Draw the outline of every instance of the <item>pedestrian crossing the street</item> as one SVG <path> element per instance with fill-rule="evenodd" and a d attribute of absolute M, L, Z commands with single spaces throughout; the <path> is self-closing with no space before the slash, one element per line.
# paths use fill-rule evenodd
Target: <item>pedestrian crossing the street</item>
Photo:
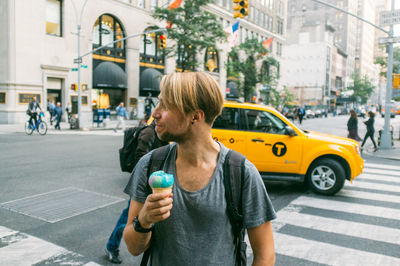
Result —
<path fill-rule="evenodd" d="M 346 181 L 344 188 L 333 197 L 321 196 L 312 193 L 300 196 L 278 212 L 277 217 L 273 222 L 275 245 L 277 258 L 276 265 L 388 265 L 400 265 L 400 166 L 389 166 L 370 163 L 366 163 L 363 173 L 354 180 L 352 184 Z"/>
<path fill-rule="evenodd" d="M 67 250 L 61 247 L 33 236 L 4 227 L 0 225 L 0 266 L 7 266 L 16 265 L 20 266 L 39 265 L 72 265 L 95 266 L 100 264 L 89 261 L 79 254 Z"/>

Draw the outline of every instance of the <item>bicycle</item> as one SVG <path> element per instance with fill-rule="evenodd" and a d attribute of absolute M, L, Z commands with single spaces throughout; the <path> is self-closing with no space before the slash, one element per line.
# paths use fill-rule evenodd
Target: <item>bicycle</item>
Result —
<path fill-rule="evenodd" d="M 41 135 L 45 135 L 47 132 L 47 126 L 46 122 L 42 120 L 42 117 L 44 117 L 44 113 L 42 112 L 40 112 L 38 116 L 37 122 L 36 125 L 32 125 L 34 124 L 29 120 L 25 122 L 25 132 L 27 135 L 31 135 L 36 128 L 38 132 Z"/>

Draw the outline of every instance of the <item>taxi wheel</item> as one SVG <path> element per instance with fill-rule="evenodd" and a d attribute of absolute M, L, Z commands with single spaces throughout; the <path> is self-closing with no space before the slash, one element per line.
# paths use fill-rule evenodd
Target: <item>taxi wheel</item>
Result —
<path fill-rule="evenodd" d="M 327 158 L 316 161 L 312 164 L 307 173 L 307 181 L 309 186 L 315 193 L 325 195 L 333 195 L 339 191 L 344 185 L 345 181 L 345 172 L 341 164 L 335 160 Z"/>

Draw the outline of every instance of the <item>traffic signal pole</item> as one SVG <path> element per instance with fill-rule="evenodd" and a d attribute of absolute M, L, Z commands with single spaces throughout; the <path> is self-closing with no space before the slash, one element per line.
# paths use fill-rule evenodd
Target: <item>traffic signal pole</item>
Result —
<path fill-rule="evenodd" d="M 391 149 L 392 147 L 391 143 L 390 122 L 391 101 L 392 95 L 392 81 L 393 59 L 393 44 L 390 40 L 387 44 L 388 59 L 387 74 L 386 100 L 385 105 L 385 117 L 384 128 L 381 137 L 380 149 Z M 364 19 L 341 8 L 339 8 L 331 4 L 324 2 L 320 0 L 310 0 L 320 4 L 325 5 L 332 8 L 354 17 L 357 19 L 362 21 L 370 25 L 387 34 L 389 38 L 393 38 L 393 24 L 390 25 L 390 31 L 387 31 L 381 27 L 370 22 Z M 391 11 L 395 10 L 394 9 L 394 0 L 391 0 Z"/>

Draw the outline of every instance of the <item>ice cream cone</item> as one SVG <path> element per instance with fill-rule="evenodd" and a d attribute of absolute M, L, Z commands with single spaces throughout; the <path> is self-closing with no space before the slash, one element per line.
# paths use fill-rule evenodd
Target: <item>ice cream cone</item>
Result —
<path fill-rule="evenodd" d="M 172 193 L 172 186 L 165 188 L 152 188 L 153 194 L 167 192 Z"/>

